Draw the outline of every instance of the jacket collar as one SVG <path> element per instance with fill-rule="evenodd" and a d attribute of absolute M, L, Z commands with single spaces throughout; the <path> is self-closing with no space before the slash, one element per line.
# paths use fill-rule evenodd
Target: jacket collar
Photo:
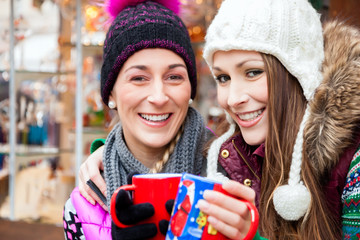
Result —
<path fill-rule="evenodd" d="M 360 57 L 360 31 L 335 20 L 324 24 L 324 41 L 325 59 L 322 67 L 323 81 L 317 90 L 312 101 L 309 102 L 310 106 L 310 116 L 304 131 L 304 152 L 307 158 L 320 175 L 330 171 L 337 163 L 344 150 L 352 145 L 357 131 L 359 131 L 360 121 L 360 65 L 359 61 Z"/>
<path fill-rule="evenodd" d="M 259 145 L 255 146 L 248 145 L 243 138 L 240 132 L 238 133 L 226 141 L 224 144 L 228 144 L 232 142 L 233 140 L 237 147 L 242 149 L 245 154 L 249 157 L 253 155 L 255 155 L 262 159 L 265 157 L 265 144 L 263 143 Z"/>

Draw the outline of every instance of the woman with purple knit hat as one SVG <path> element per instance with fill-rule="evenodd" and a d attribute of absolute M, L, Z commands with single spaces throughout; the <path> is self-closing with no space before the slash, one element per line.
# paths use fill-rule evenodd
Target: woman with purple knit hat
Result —
<path fill-rule="evenodd" d="M 103 197 L 104 204 L 110 209 L 110 198 L 117 188 L 128 183 L 127 178 L 133 173 L 180 173 L 187 172 L 200 175 L 206 160 L 202 153 L 203 146 L 212 134 L 205 126 L 202 116 L 193 108 L 189 106 L 196 95 L 197 78 L 195 58 L 187 30 L 183 22 L 176 13 L 179 11 L 179 2 L 175 0 L 137 1 L 109 0 L 106 7 L 113 19 L 104 43 L 103 63 L 101 71 L 101 94 L 103 101 L 109 108 L 117 111 L 120 122 L 115 125 L 106 140 L 103 151 L 104 174 L 107 190 L 106 198 Z M 161 232 L 165 233 L 167 229 L 166 223 L 162 229 L 157 222 L 126 228 L 119 228 L 112 222 L 108 212 L 97 203 L 93 205 L 80 195 L 78 188 L 75 188 L 65 206 L 64 213 L 64 226 L 66 239 L 132 239 L 147 239 L 156 235 L 159 227 Z M 126 216 L 117 216 L 127 224 L 131 224 L 151 216 L 154 210 L 152 205 L 131 206 L 142 210 Z M 123 202 L 129 202 L 128 195 L 120 190 L 117 199 Z M 96 146 L 104 144 L 94 142 Z M 89 181 L 92 188 L 97 190 Z"/>

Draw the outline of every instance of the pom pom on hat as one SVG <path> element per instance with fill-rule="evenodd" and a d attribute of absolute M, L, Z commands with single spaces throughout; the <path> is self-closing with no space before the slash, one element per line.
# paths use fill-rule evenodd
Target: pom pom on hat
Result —
<path fill-rule="evenodd" d="M 106 10 L 109 14 L 111 16 L 112 20 L 116 18 L 116 17 L 125 7 L 130 6 L 134 6 L 138 4 L 150 0 L 106 0 L 105 4 L 105 8 Z M 159 3 L 165 7 L 173 11 L 174 13 L 179 14 L 180 4 L 179 0 L 151 0 Z"/>
<path fill-rule="evenodd" d="M 108 105 L 108 100 L 121 68 L 128 58 L 138 51 L 147 48 L 161 48 L 171 50 L 182 58 L 186 65 L 191 86 L 191 98 L 194 99 L 196 95 L 197 81 L 197 77 L 195 56 L 188 31 L 185 25 L 181 19 L 173 10 L 178 12 L 179 4 L 179 0 L 159 0 L 153 1 L 145 0 L 108 0 L 107 5 L 108 10 L 112 11 L 111 15 L 115 17 L 110 26 L 105 38 L 103 52 L 103 64 L 101 70 L 101 95 L 104 103 Z"/>
<path fill-rule="evenodd" d="M 309 106 L 307 106 L 301 123 L 299 129 L 295 143 L 293 152 L 291 165 L 289 175 L 288 184 L 286 185 L 280 186 L 275 190 L 273 200 L 274 205 L 275 209 L 280 216 L 286 220 L 295 221 L 301 218 L 307 211 L 310 205 L 311 201 L 311 196 L 309 191 L 304 185 L 300 179 L 300 175 L 302 162 L 303 140 L 303 134 L 305 125 L 310 115 L 309 110 Z"/>
<path fill-rule="evenodd" d="M 284 185 L 277 188 L 274 193 L 273 201 L 275 209 L 280 216 L 284 219 L 290 221 L 295 221 L 299 219 L 304 216 L 310 206 L 311 198 L 310 194 L 307 188 L 303 184 L 299 183 L 294 185 Z"/>

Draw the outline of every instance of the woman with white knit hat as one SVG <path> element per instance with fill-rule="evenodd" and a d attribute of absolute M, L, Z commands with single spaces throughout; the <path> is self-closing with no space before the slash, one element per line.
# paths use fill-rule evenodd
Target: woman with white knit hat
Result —
<path fill-rule="evenodd" d="M 225 181 L 224 188 L 239 197 L 254 201 L 260 212 L 260 235 L 269 239 L 341 239 L 341 194 L 345 186 L 345 180 L 352 157 L 360 143 L 360 31 L 339 22 L 327 23 L 323 28 L 318 14 L 307 0 L 224 0 L 216 16 L 208 28 L 204 50 L 204 56 L 216 80 L 219 105 L 225 109 L 230 126 L 226 133 L 215 140 L 210 146 L 208 153 L 208 177 L 224 180 L 228 178 L 236 181 Z M 249 213 L 242 203 L 215 192 L 209 191 L 204 194 L 206 200 L 199 204 L 200 209 L 209 215 L 209 222 L 218 230 L 232 239 L 242 239 L 248 230 Z M 217 172 L 218 166 L 222 166 L 227 172 L 227 177 Z M 235 182 L 239 182 L 251 187 L 253 191 Z"/>

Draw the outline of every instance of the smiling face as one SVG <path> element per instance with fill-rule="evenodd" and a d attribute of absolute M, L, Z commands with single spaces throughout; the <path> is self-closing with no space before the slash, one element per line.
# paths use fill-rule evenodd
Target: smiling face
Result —
<path fill-rule="evenodd" d="M 186 66 L 184 60 L 172 51 L 165 49 L 143 49 L 130 56 L 123 66 L 119 74 L 111 94 L 110 100 L 116 103 L 117 111 L 122 124 L 125 140 L 129 148 L 133 153 L 137 151 L 151 152 L 160 154 L 165 150 L 166 146 L 176 135 L 186 116 L 188 109 L 188 104 L 191 93 L 191 87 Z"/>
<path fill-rule="evenodd" d="M 250 145 L 258 145 L 264 142 L 268 131 L 268 120 L 267 107 L 268 99 L 267 76 L 265 70 L 265 65 L 260 53 L 252 51 L 233 50 L 231 51 L 217 51 L 213 57 L 213 72 L 216 78 L 217 84 L 217 93 L 218 101 L 222 108 L 227 111 L 240 128 L 245 141 Z"/>

